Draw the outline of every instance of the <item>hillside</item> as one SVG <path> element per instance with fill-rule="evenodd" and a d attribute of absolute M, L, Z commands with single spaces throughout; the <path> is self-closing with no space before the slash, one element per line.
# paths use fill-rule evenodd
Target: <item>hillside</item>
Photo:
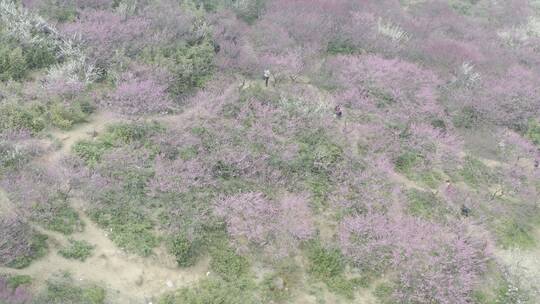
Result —
<path fill-rule="evenodd" d="M 0 304 L 82 303 L 87 304 L 246 304 L 250 303 L 481 304 L 540 303 L 540 1 L 529 0 L 0 0 Z"/>

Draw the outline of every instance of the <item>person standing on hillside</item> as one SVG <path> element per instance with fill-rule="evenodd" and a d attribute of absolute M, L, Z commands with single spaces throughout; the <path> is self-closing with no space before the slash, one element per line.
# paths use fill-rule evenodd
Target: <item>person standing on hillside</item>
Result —
<path fill-rule="evenodd" d="M 339 118 L 341 118 L 343 114 L 343 112 L 341 107 L 342 106 L 338 104 L 334 109 L 336 117 Z"/>
<path fill-rule="evenodd" d="M 270 79 L 270 75 L 271 75 L 269 70 L 268 69 L 264 71 L 263 78 L 265 81 L 265 86 L 268 87 L 269 79 Z"/>

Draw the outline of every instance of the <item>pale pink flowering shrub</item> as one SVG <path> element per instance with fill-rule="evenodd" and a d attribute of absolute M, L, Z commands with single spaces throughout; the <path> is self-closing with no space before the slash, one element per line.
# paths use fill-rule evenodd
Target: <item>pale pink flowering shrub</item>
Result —
<path fill-rule="evenodd" d="M 155 194 L 162 193 L 175 193 L 184 192 L 188 190 L 192 187 L 208 186 L 211 182 L 209 179 L 210 173 L 206 166 L 197 159 L 185 160 L 180 158 L 172 160 L 162 155 L 157 155 L 154 168 L 155 172 L 153 177 L 149 181 L 148 186 L 151 192 Z"/>
<path fill-rule="evenodd" d="M 120 49 L 125 49 L 128 56 L 138 50 L 140 46 L 141 39 L 149 25 L 149 21 L 143 17 L 135 16 L 126 18 L 110 11 L 88 9 L 81 12 L 77 20 L 74 22 L 62 24 L 60 28 L 63 34 L 69 37 L 75 37 L 81 40 L 86 47 L 91 59 L 96 60 L 98 66 L 105 69 L 112 60 L 116 51 Z"/>
<path fill-rule="evenodd" d="M 410 120 L 443 115 L 443 107 L 437 102 L 438 94 L 437 87 L 441 82 L 435 74 L 416 65 L 399 59 L 387 59 L 373 55 L 363 56 L 338 56 L 330 60 L 327 64 L 329 68 L 346 90 L 344 97 L 337 96 L 338 99 L 342 99 L 354 107 L 379 112 L 394 123 L 399 122 L 404 123 Z"/>
<path fill-rule="evenodd" d="M 462 142 L 451 133 L 443 131 L 425 123 L 413 123 L 400 136 L 401 141 L 400 148 L 403 151 L 414 151 L 422 156 L 425 166 L 430 167 L 434 165 L 440 165 L 444 162 L 454 161 L 453 164 L 457 161 L 458 155 L 462 148 Z"/>
<path fill-rule="evenodd" d="M 342 221 L 339 234 L 341 247 L 345 255 L 351 258 L 357 266 L 367 270 L 376 271 L 392 270 L 395 274 L 396 288 L 393 297 L 401 303 L 470 303 L 473 290 L 485 266 L 486 252 L 486 245 L 468 236 L 465 230 L 460 228 L 450 229 L 435 223 L 428 222 L 415 218 L 403 216 L 393 218 L 385 215 L 371 213 L 349 218 Z M 465 223 L 454 223 L 459 226 Z"/>
<path fill-rule="evenodd" d="M 314 229 L 311 212 L 304 197 L 290 195 L 277 202 L 269 200 L 261 193 L 250 192 L 231 196 L 219 201 L 215 209 L 217 215 L 224 218 L 227 227 L 227 231 L 233 239 L 238 250 L 247 251 L 253 246 L 281 256 L 286 255 L 295 249 L 299 242 L 311 238 L 314 233 Z"/>
<path fill-rule="evenodd" d="M 260 70 L 264 70 L 271 67 L 271 71 L 273 78 L 273 80 L 277 83 L 281 82 L 287 79 L 291 79 L 294 80 L 302 71 L 304 67 L 304 63 L 302 57 L 301 50 L 291 50 L 284 53 L 279 54 L 267 53 L 262 54 L 259 58 L 259 64 Z"/>
<path fill-rule="evenodd" d="M 237 71 L 249 75 L 258 76 L 262 71 L 258 69 L 256 52 L 249 40 L 249 31 L 247 25 L 238 19 L 235 14 L 229 11 L 225 11 L 213 16 L 211 20 L 213 24 L 213 35 L 216 51 L 216 65 L 226 72 Z"/>
<path fill-rule="evenodd" d="M 202 25 L 200 16 L 191 10 L 186 8 L 182 2 L 173 0 L 163 0 L 159 1 L 150 1 L 141 7 L 140 14 L 148 23 L 148 27 L 143 38 L 143 41 L 153 46 L 174 45 L 189 43 L 200 39 L 207 34 L 206 31 Z"/>
<path fill-rule="evenodd" d="M 132 70 L 123 74 L 114 92 L 103 102 L 107 106 L 123 114 L 131 115 L 152 114 L 164 114 L 170 112 L 174 107 L 174 103 L 167 92 L 168 84 L 168 75 L 166 72 L 145 67 L 137 67 Z"/>
<path fill-rule="evenodd" d="M 266 13 L 261 20 L 267 20 L 282 27 L 300 46 L 317 51 L 326 49 L 327 46 L 336 28 L 338 17 L 346 18 L 348 14 L 348 10 L 347 1 L 332 0 L 330 1 L 305 1 L 307 0 L 295 1 L 277 0 L 267 4 Z"/>
<path fill-rule="evenodd" d="M 457 67 L 466 62 L 477 64 L 482 62 L 485 58 L 482 52 L 474 43 L 455 40 L 447 38 L 433 38 L 426 43 L 423 50 L 426 55 L 429 56 L 433 64 L 445 66 L 449 68 Z"/>
<path fill-rule="evenodd" d="M 516 65 L 509 68 L 504 76 L 493 79 L 486 79 L 484 86 L 480 92 L 481 96 L 480 102 L 475 104 L 481 113 L 484 113 L 490 121 L 498 125 L 506 126 L 522 132 L 526 130 L 529 119 L 539 117 L 540 113 L 540 102 L 538 98 L 540 88 L 539 75 L 536 71 L 529 69 L 519 65 Z"/>
<path fill-rule="evenodd" d="M 53 216 L 56 204 L 55 203 L 56 199 L 63 193 L 67 191 L 59 180 L 58 176 L 53 168 L 50 169 L 41 167 L 31 168 L 26 167 L 18 171 L 7 173 L 0 181 L 0 185 L 6 192 L 9 198 L 15 205 L 18 211 L 26 216 L 39 221 L 48 220 Z"/>
<path fill-rule="evenodd" d="M 56 78 L 45 82 L 44 86 L 46 93 L 50 96 L 60 96 L 66 99 L 72 99 L 82 94 L 86 86 L 83 82 L 77 80 L 61 78 Z"/>

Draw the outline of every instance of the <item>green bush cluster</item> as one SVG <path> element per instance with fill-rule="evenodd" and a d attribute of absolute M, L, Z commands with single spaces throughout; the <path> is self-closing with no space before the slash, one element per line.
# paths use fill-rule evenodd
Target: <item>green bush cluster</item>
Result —
<path fill-rule="evenodd" d="M 92 113 L 94 109 L 92 105 L 86 100 L 82 100 L 71 103 L 73 104 L 67 106 L 60 102 L 54 102 L 48 106 L 48 116 L 52 125 L 61 129 L 68 129 L 72 128 L 74 124 L 86 122 L 87 117 Z"/>
<path fill-rule="evenodd" d="M 246 258 L 235 253 L 234 249 L 228 245 L 228 241 L 222 233 L 218 233 L 218 235 L 213 236 L 209 242 L 208 247 L 211 259 L 210 264 L 210 271 L 213 275 L 210 278 L 201 280 L 194 286 L 190 288 L 183 288 L 174 293 L 166 295 L 159 300 L 158 304 L 184 304 L 217 303 L 228 304 L 261 303 L 256 293 L 257 286 L 250 272 L 250 266 L 249 262 Z M 188 252 L 190 244 L 180 237 L 180 248 L 181 252 Z"/>
<path fill-rule="evenodd" d="M 328 248 L 316 241 L 313 241 L 308 247 L 307 252 L 307 256 L 309 260 L 309 273 L 317 280 L 324 282 L 328 287 L 332 291 L 342 295 L 348 298 L 353 298 L 354 296 L 355 282 L 346 278 L 344 274 L 345 268 L 345 259 L 340 250 L 336 248 Z"/>
<path fill-rule="evenodd" d="M 146 60 L 166 68 L 171 72 L 173 78 L 169 85 L 169 92 L 174 95 L 181 96 L 191 93 L 198 88 L 203 87 L 206 82 L 212 76 L 214 69 L 214 59 L 215 53 L 213 44 L 208 38 L 204 38 L 197 41 L 177 44 L 161 48 L 157 50 L 147 50 L 143 55 Z"/>
<path fill-rule="evenodd" d="M 476 188 L 483 184 L 489 184 L 495 177 L 490 168 L 483 163 L 479 160 L 471 156 L 467 156 L 464 163 L 462 169 L 461 167 L 460 173 L 464 181 L 470 186 Z"/>
<path fill-rule="evenodd" d="M 478 125 L 479 122 L 481 117 L 477 110 L 472 107 L 464 107 L 456 113 L 453 117 L 453 122 L 456 127 L 461 128 L 467 129 L 471 129 Z"/>
<path fill-rule="evenodd" d="M 7 282 L 9 287 L 13 289 L 15 289 L 20 286 L 32 284 L 32 277 L 28 275 L 12 275 L 7 277 Z"/>
<path fill-rule="evenodd" d="M 320 130 L 309 131 L 301 136 L 299 139 L 300 144 L 299 157 L 297 167 L 298 168 L 316 175 L 324 175 L 329 174 L 332 170 L 343 158 L 343 149 L 331 139 L 323 130 L 319 129 Z"/>
<path fill-rule="evenodd" d="M 61 23 L 72 21 L 76 19 L 78 14 L 77 10 L 76 3 L 72 1 L 54 0 L 43 0 L 38 7 L 40 15 L 46 16 L 50 19 L 55 20 Z"/>
<path fill-rule="evenodd" d="M 429 219 L 442 218 L 445 213 L 445 209 L 442 209 L 444 205 L 440 200 L 433 192 L 417 190 L 418 189 L 409 189 L 406 194 L 408 201 L 408 212 L 415 216 L 417 216 Z"/>
<path fill-rule="evenodd" d="M 27 130 L 35 134 L 44 129 L 46 125 L 43 115 L 44 112 L 42 108 L 35 104 L 27 105 L 23 105 L 12 102 L 8 102 L 0 104 L 0 132 L 15 130 Z"/>
<path fill-rule="evenodd" d="M 225 244 L 221 244 L 211 249 L 211 257 L 210 268 L 219 275 L 226 281 L 234 280 L 240 277 L 245 276 L 249 273 L 249 263 L 246 258 L 235 253 L 234 249 Z"/>
<path fill-rule="evenodd" d="M 39 294 L 34 301 L 34 303 L 63 304 L 69 303 L 86 304 L 105 304 L 106 293 L 104 289 L 96 285 L 83 285 L 81 286 L 74 283 L 72 277 L 67 273 L 56 275 L 47 281 L 46 289 Z"/>
<path fill-rule="evenodd" d="M 175 257 L 178 265 L 182 267 L 186 267 L 193 266 L 196 262 L 198 258 L 202 245 L 202 241 L 198 240 L 190 240 L 183 235 L 178 235 L 170 240 L 169 250 Z"/>
<path fill-rule="evenodd" d="M 122 193 L 114 194 L 108 193 L 109 199 L 115 199 L 114 197 L 121 199 L 116 201 L 114 205 L 106 205 L 99 209 L 92 210 L 90 213 L 91 217 L 102 227 L 109 231 L 109 236 L 115 244 L 126 251 L 135 253 L 142 256 L 148 256 L 152 253 L 154 248 L 159 244 L 160 240 L 155 234 L 154 230 L 155 226 L 153 222 L 145 215 L 140 212 L 136 206 L 130 204 L 129 198 L 125 197 L 120 197 Z"/>
<path fill-rule="evenodd" d="M 214 55 L 214 46 L 208 41 L 201 42 L 202 43 L 187 47 L 179 48 L 166 55 L 173 63 L 172 70 L 174 77 L 174 81 L 170 89 L 171 93 L 178 95 L 183 95 L 192 92 L 194 89 L 202 87 L 212 74 L 214 67 L 213 63 Z"/>
<path fill-rule="evenodd" d="M 329 41 L 327 48 L 327 53 L 333 55 L 345 54 L 346 55 L 358 53 L 360 51 L 359 49 L 352 41 L 344 39 L 333 39 Z"/>
<path fill-rule="evenodd" d="M 512 219 L 508 219 L 499 221 L 496 221 L 495 226 L 497 241 L 502 248 L 523 248 L 525 249 L 534 247 L 536 245 L 536 241 L 534 237 L 534 226 L 521 220 Z"/>
<path fill-rule="evenodd" d="M 93 108 L 88 101 L 81 100 L 72 102 L 69 106 L 61 102 L 33 103 L 26 104 L 15 102 L 8 102 L 0 104 L 0 132 L 5 131 L 26 130 L 36 134 L 44 129 L 49 125 L 55 127 L 63 129 L 69 129 L 75 124 L 85 122 L 87 117 L 92 113 Z"/>
<path fill-rule="evenodd" d="M 69 245 L 59 250 L 59 254 L 65 258 L 70 259 L 76 259 L 81 261 L 85 261 L 89 257 L 91 256 L 95 247 L 89 243 L 83 240 L 82 241 L 71 239 L 69 239 Z"/>
<path fill-rule="evenodd" d="M 109 150 L 115 147 L 119 147 L 130 144 L 137 143 L 143 146 L 147 146 L 151 144 L 147 141 L 147 136 L 158 132 L 162 132 L 163 128 L 159 124 L 151 123 L 119 123 L 108 126 L 106 131 L 95 140 L 83 140 L 78 142 L 73 145 L 72 150 L 76 155 L 85 161 L 87 165 L 94 166 L 100 162 L 102 156 Z"/>
<path fill-rule="evenodd" d="M 195 286 L 191 288 L 183 288 L 173 294 L 166 295 L 159 300 L 159 304 L 204 304 L 208 303 L 233 304 L 251 304 L 260 303 L 255 294 L 254 295 L 254 290 L 256 287 L 253 281 L 244 277 L 228 280 L 218 279 L 219 278 L 204 279 Z"/>
<path fill-rule="evenodd" d="M 526 136 L 535 144 L 539 146 L 540 146 L 540 122 L 535 120 L 530 120 L 528 126 L 528 128 Z"/>
<path fill-rule="evenodd" d="M 1 30 L 2 25 L 0 22 L 0 81 L 14 80 L 18 81 L 23 79 L 30 71 L 48 66 L 56 62 L 56 59 L 53 48 L 45 42 L 30 44 L 21 44 L 6 36 Z"/>
<path fill-rule="evenodd" d="M 394 288 L 391 283 L 384 282 L 379 284 L 375 287 L 373 294 L 378 300 L 381 304 L 391 304 L 395 303 L 395 300 L 393 296 L 394 292 Z"/>
<path fill-rule="evenodd" d="M 38 214 L 49 214 L 51 215 L 41 220 L 40 223 L 49 230 L 55 231 L 67 235 L 71 234 L 77 231 L 82 231 L 85 223 L 81 221 L 78 214 L 74 209 L 70 207 L 67 201 L 67 197 L 61 193 L 57 197 L 53 198 L 53 201 L 46 205 L 40 206 L 41 205 L 35 206 L 35 212 Z"/>
<path fill-rule="evenodd" d="M 414 168 L 418 163 L 420 160 L 420 155 L 417 153 L 413 151 L 403 151 L 394 161 L 394 165 L 397 171 L 403 174 L 409 175 Z"/>
<path fill-rule="evenodd" d="M 263 11 L 265 6 L 265 0 L 247 0 L 242 1 L 230 0 L 194 0 L 194 3 L 199 6 L 210 12 L 214 12 L 221 8 L 225 8 L 233 10 L 239 18 L 246 22 L 250 24 L 254 22 L 259 18 Z"/>

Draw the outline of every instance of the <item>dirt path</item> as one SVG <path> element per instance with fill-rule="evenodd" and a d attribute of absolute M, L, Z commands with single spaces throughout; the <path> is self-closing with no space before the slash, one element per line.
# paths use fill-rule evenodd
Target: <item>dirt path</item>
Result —
<path fill-rule="evenodd" d="M 113 244 L 105 232 L 100 229 L 81 213 L 85 226 L 84 232 L 74 234 L 69 237 L 79 240 L 84 240 L 95 246 L 93 255 L 84 262 L 66 259 L 60 256 L 57 252 L 61 245 L 67 243 L 67 237 L 56 233 L 47 232 L 50 246 L 49 254 L 44 258 L 34 262 L 27 268 L 19 270 L 0 268 L 1 272 L 30 275 L 37 283 L 43 283 L 54 273 L 65 271 L 71 273 L 74 279 L 83 282 L 89 282 L 101 284 L 109 290 L 109 296 L 114 299 L 114 303 L 148 303 L 156 296 L 197 281 L 208 272 L 208 260 L 203 260 L 194 267 L 181 269 L 177 268 L 173 259 L 159 250 L 157 254 L 151 257 L 145 258 L 125 253 Z"/>
<path fill-rule="evenodd" d="M 50 164 L 54 164 L 58 162 L 62 156 L 65 156 L 69 154 L 73 145 L 80 140 L 92 138 L 96 134 L 103 132 L 108 124 L 121 121 L 124 119 L 111 112 L 100 112 L 89 117 L 89 122 L 84 124 L 78 125 L 68 131 L 56 130 L 50 133 L 54 141 L 62 145 L 61 147 L 45 155 L 39 160 Z"/>
<path fill-rule="evenodd" d="M 162 249 L 157 249 L 153 256 L 145 258 L 126 253 L 120 249 L 108 238 L 107 233 L 95 225 L 84 213 L 81 207 L 86 203 L 73 199 L 72 206 L 79 211 L 81 219 L 85 224 L 85 230 L 68 236 L 77 240 L 83 240 L 95 246 L 92 256 L 84 262 L 66 259 L 57 254 L 59 249 L 68 242 L 68 237 L 61 234 L 39 229 L 49 236 L 49 252 L 47 256 L 32 263 L 29 267 L 19 270 L 0 267 L 0 272 L 15 274 L 31 275 L 37 286 L 43 286 L 46 281 L 52 274 L 66 271 L 72 274 L 74 279 L 83 282 L 98 283 L 109 290 L 108 295 L 112 303 L 149 303 L 155 301 L 155 297 L 167 291 L 171 291 L 196 281 L 208 273 L 208 259 L 203 260 L 193 267 L 189 268 L 179 269 L 173 258 Z M 61 148 L 54 150 L 37 160 L 50 166 L 57 165 L 62 158 L 70 153 L 72 147 L 77 141 L 91 138 L 97 133 L 103 132 L 106 126 L 111 123 L 124 120 L 111 113 L 98 113 L 89 118 L 89 123 L 77 126 L 73 129 L 68 131 L 55 131 L 51 134 L 53 142 L 57 141 L 61 143 Z M 0 191 L 0 210 L 9 206 L 9 202 Z M 180 116 L 163 120 L 179 121 Z"/>

